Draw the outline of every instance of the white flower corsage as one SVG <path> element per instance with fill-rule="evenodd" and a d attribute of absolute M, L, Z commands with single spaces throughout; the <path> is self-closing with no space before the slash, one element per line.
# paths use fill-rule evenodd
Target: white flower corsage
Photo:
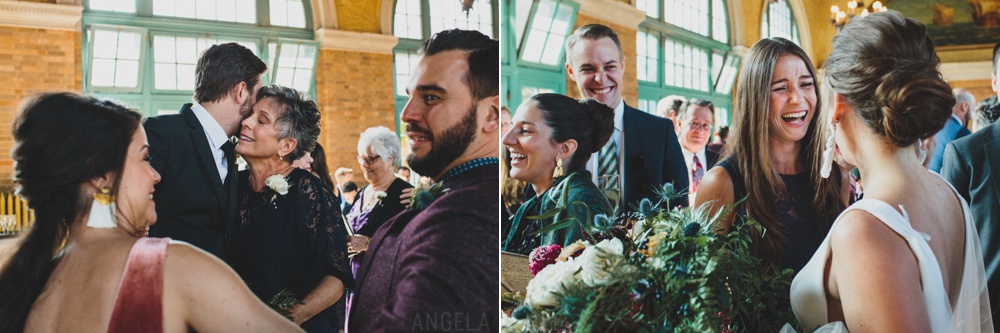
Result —
<path fill-rule="evenodd" d="M 374 198 L 379 201 L 387 197 L 387 193 L 384 191 L 376 191 L 374 194 Z"/>
<path fill-rule="evenodd" d="M 289 185 L 286 178 L 280 174 L 276 174 L 269 177 L 265 180 L 265 185 L 270 188 L 276 193 L 281 195 L 285 195 L 288 193 Z M 271 200 L 272 202 L 276 199 L 276 194 Z"/>

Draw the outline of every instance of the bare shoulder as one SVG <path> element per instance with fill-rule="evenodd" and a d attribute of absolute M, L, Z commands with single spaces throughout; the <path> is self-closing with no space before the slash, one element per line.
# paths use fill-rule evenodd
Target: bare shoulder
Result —
<path fill-rule="evenodd" d="M 207 252 L 185 242 L 179 241 L 171 241 L 167 249 L 164 272 L 166 280 L 182 286 L 189 285 L 195 287 L 210 284 L 219 284 L 232 283 L 239 280 L 238 276 L 222 260 Z"/>
<path fill-rule="evenodd" d="M 836 225 L 830 232 L 830 242 L 832 250 L 839 257 L 848 257 L 858 265 L 863 265 L 884 266 L 878 271 L 885 271 L 884 265 L 896 266 L 910 264 L 916 264 L 916 262 L 907 262 L 906 258 L 916 260 L 906 241 L 890 227 L 873 215 L 863 210 L 855 209 L 843 214 L 838 221 Z"/>
<path fill-rule="evenodd" d="M 696 196 L 695 204 L 700 205 L 706 202 L 714 201 L 720 205 L 726 205 L 735 203 L 733 180 L 727 171 L 721 167 L 717 166 L 710 169 L 704 176 L 699 186 Z"/>

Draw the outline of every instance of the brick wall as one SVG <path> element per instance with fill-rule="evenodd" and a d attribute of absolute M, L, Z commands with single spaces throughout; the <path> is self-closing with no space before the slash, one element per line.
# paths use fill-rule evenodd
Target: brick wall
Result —
<path fill-rule="evenodd" d="M 383 126 L 395 131 L 395 121 L 393 59 L 391 54 L 383 54 L 329 50 L 324 49 L 319 56 L 316 78 L 317 98 L 322 115 L 322 130 L 319 142 L 323 145 L 327 156 L 327 162 L 331 172 L 335 171 L 337 167 L 348 167 L 355 170 L 355 182 L 361 184 L 365 183 L 356 160 L 358 140 L 361 132 L 370 127 Z"/>
<path fill-rule="evenodd" d="M 622 95 L 624 102 L 634 107 L 638 105 L 638 82 L 636 74 L 636 41 L 637 31 L 599 19 L 582 14 L 577 17 L 575 29 L 588 24 L 593 24 L 597 23 L 605 25 L 615 30 L 619 36 L 625 58 L 625 71 L 622 84 Z M 567 95 L 576 98 L 581 98 L 576 83 L 566 73 L 567 86 L 566 84 Z"/>
<path fill-rule="evenodd" d="M 9 191 L 12 186 L 11 176 L 13 163 L 9 153 L 13 143 L 10 125 L 23 98 L 45 91 L 81 91 L 81 37 L 79 32 L 69 31 L 0 26 L 0 77 L 4 78 L 4 84 L 0 85 L 0 191 Z"/>

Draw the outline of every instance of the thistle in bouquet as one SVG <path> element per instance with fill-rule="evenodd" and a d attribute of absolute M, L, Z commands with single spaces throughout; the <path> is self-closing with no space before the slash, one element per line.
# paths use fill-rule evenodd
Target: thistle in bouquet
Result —
<path fill-rule="evenodd" d="M 658 201 L 642 200 L 632 215 L 625 217 L 632 225 L 625 238 L 606 239 L 596 244 L 587 242 L 580 256 L 546 265 L 530 283 L 525 299 L 504 322 L 504 331 L 564 331 L 587 332 L 620 331 L 649 332 L 730 331 L 776 331 L 784 322 L 793 322 L 794 317 L 788 309 L 786 291 L 791 280 L 791 272 L 762 267 L 761 261 L 750 254 L 750 230 L 759 226 L 752 221 L 735 227 L 727 233 L 721 234 L 717 223 L 730 213 L 733 205 L 714 215 L 708 214 L 706 206 L 680 209 L 665 208 L 671 200 L 682 195 L 668 185 L 660 188 Z M 621 226 L 600 215 L 582 223 L 590 235 L 606 235 Z M 761 318 L 775 318 L 774 322 L 761 322 Z"/>
<path fill-rule="evenodd" d="M 267 303 L 270 307 L 289 320 L 294 321 L 294 319 L 291 314 L 291 310 L 295 305 L 304 304 L 301 300 L 296 297 L 286 288 L 282 290 L 278 293 L 271 297 Z"/>

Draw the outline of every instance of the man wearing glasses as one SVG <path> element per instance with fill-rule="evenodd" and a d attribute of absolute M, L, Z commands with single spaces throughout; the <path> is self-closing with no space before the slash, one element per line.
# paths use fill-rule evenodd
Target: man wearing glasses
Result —
<path fill-rule="evenodd" d="M 689 202 L 693 205 L 698 186 L 706 171 L 714 166 L 718 160 L 719 154 L 705 148 L 711 136 L 714 117 L 714 105 L 709 101 L 693 98 L 681 110 L 677 117 L 680 127 L 679 137 L 683 155 L 689 172 Z"/>

